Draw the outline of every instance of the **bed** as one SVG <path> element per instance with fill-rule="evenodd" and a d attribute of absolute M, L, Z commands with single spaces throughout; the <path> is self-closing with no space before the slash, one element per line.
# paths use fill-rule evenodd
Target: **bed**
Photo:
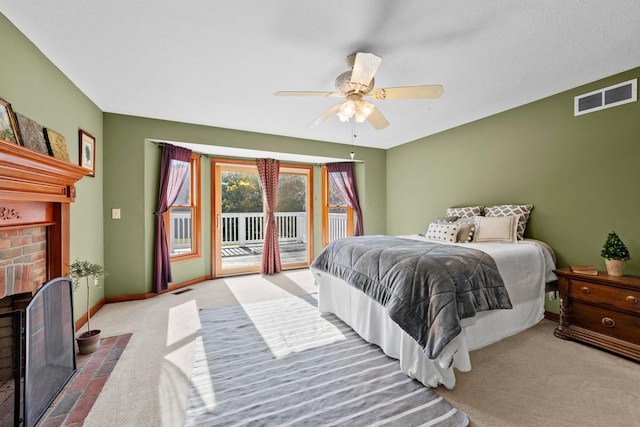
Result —
<path fill-rule="evenodd" d="M 469 242 L 462 243 L 434 241 L 425 237 L 427 233 L 394 237 L 390 239 L 397 248 L 400 242 L 409 246 L 434 245 L 440 250 L 450 250 L 446 246 L 456 247 L 468 252 L 478 251 L 495 263 L 500 278 L 491 277 L 490 281 L 501 281 L 508 295 L 508 302 L 498 301 L 505 308 L 499 309 L 484 307 L 476 313 L 465 318 L 457 318 L 458 329 L 447 325 L 454 333 L 440 348 L 422 337 L 417 337 L 413 330 L 401 327 L 392 318 L 386 300 L 378 295 L 372 297 L 348 282 L 359 282 L 352 277 L 343 278 L 330 267 L 334 261 L 323 255 L 335 242 L 329 245 L 311 266 L 319 294 L 319 311 L 335 314 L 366 340 L 380 346 L 389 356 L 399 360 L 402 371 L 429 387 L 436 387 L 441 384 L 450 389 L 455 386 L 454 369 L 468 372 L 471 368 L 469 351 L 480 348 L 522 331 L 536 324 L 543 318 L 545 284 L 554 280 L 555 257 L 550 247 L 542 242 L 530 239 L 517 240 L 512 244 L 488 242 L 477 243 Z M 370 236 L 351 239 L 362 246 L 372 245 L 356 240 L 372 238 L 379 241 L 390 236 Z M 439 263 L 448 266 L 451 262 L 440 259 Z"/>

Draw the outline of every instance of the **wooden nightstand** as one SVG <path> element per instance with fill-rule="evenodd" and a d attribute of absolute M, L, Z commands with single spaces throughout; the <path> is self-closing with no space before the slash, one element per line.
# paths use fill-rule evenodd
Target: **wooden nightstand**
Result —
<path fill-rule="evenodd" d="M 597 276 L 573 273 L 569 268 L 554 270 L 558 277 L 560 301 L 560 322 L 554 333 L 557 337 L 584 342 L 635 360 L 640 362 L 640 277 L 630 276 L 615 277 L 599 271 Z"/>

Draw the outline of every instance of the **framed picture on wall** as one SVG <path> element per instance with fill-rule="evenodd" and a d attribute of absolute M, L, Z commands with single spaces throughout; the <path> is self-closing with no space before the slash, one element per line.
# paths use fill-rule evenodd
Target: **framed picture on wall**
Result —
<path fill-rule="evenodd" d="M 0 98 L 0 139 L 6 141 L 19 145 L 21 145 L 19 134 L 17 130 L 18 129 L 15 116 L 10 103 Z"/>
<path fill-rule="evenodd" d="M 80 129 L 79 134 L 79 144 L 80 142 L 79 153 L 80 157 L 79 162 L 80 166 L 88 170 L 87 176 L 95 177 L 95 147 L 96 141 L 94 137 L 88 133 Z"/>

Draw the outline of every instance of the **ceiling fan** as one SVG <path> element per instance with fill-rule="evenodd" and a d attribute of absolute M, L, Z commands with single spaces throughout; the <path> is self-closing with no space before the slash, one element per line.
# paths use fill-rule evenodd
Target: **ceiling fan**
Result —
<path fill-rule="evenodd" d="M 330 108 L 308 125 L 310 127 L 316 126 L 335 114 L 344 122 L 348 121 L 353 117 L 356 122 L 360 123 L 366 120 L 377 130 L 386 128 L 390 123 L 379 111 L 375 105 L 362 98 L 369 97 L 379 100 L 414 99 L 422 99 L 439 98 L 443 92 L 442 85 L 431 85 L 413 86 L 373 89 L 375 81 L 374 76 L 383 59 L 371 53 L 358 52 L 347 57 L 347 62 L 351 69 L 339 75 L 335 81 L 335 85 L 339 92 L 299 91 L 278 91 L 273 94 L 277 96 L 319 96 L 345 98 L 345 101 Z"/>

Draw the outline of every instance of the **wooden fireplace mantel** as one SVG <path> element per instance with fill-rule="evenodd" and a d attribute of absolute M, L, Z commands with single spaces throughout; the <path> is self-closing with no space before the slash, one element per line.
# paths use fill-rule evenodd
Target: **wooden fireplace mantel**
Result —
<path fill-rule="evenodd" d="M 0 200 L 12 200 L 45 201 L 69 203 L 75 200 L 75 183 L 84 176 L 88 174 L 87 170 L 81 167 L 29 149 L 4 141 L 0 140 Z"/>
<path fill-rule="evenodd" d="M 87 170 L 77 165 L 4 141 L 0 139 L 0 231 L 33 226 L 43 225 L 47 226 L 47 271 L 48 279 L 66 275 L 68 272 L 69 258 L 70 203 L 74 201 L 76 194 L 75 183 L 89 173 Z"/>

